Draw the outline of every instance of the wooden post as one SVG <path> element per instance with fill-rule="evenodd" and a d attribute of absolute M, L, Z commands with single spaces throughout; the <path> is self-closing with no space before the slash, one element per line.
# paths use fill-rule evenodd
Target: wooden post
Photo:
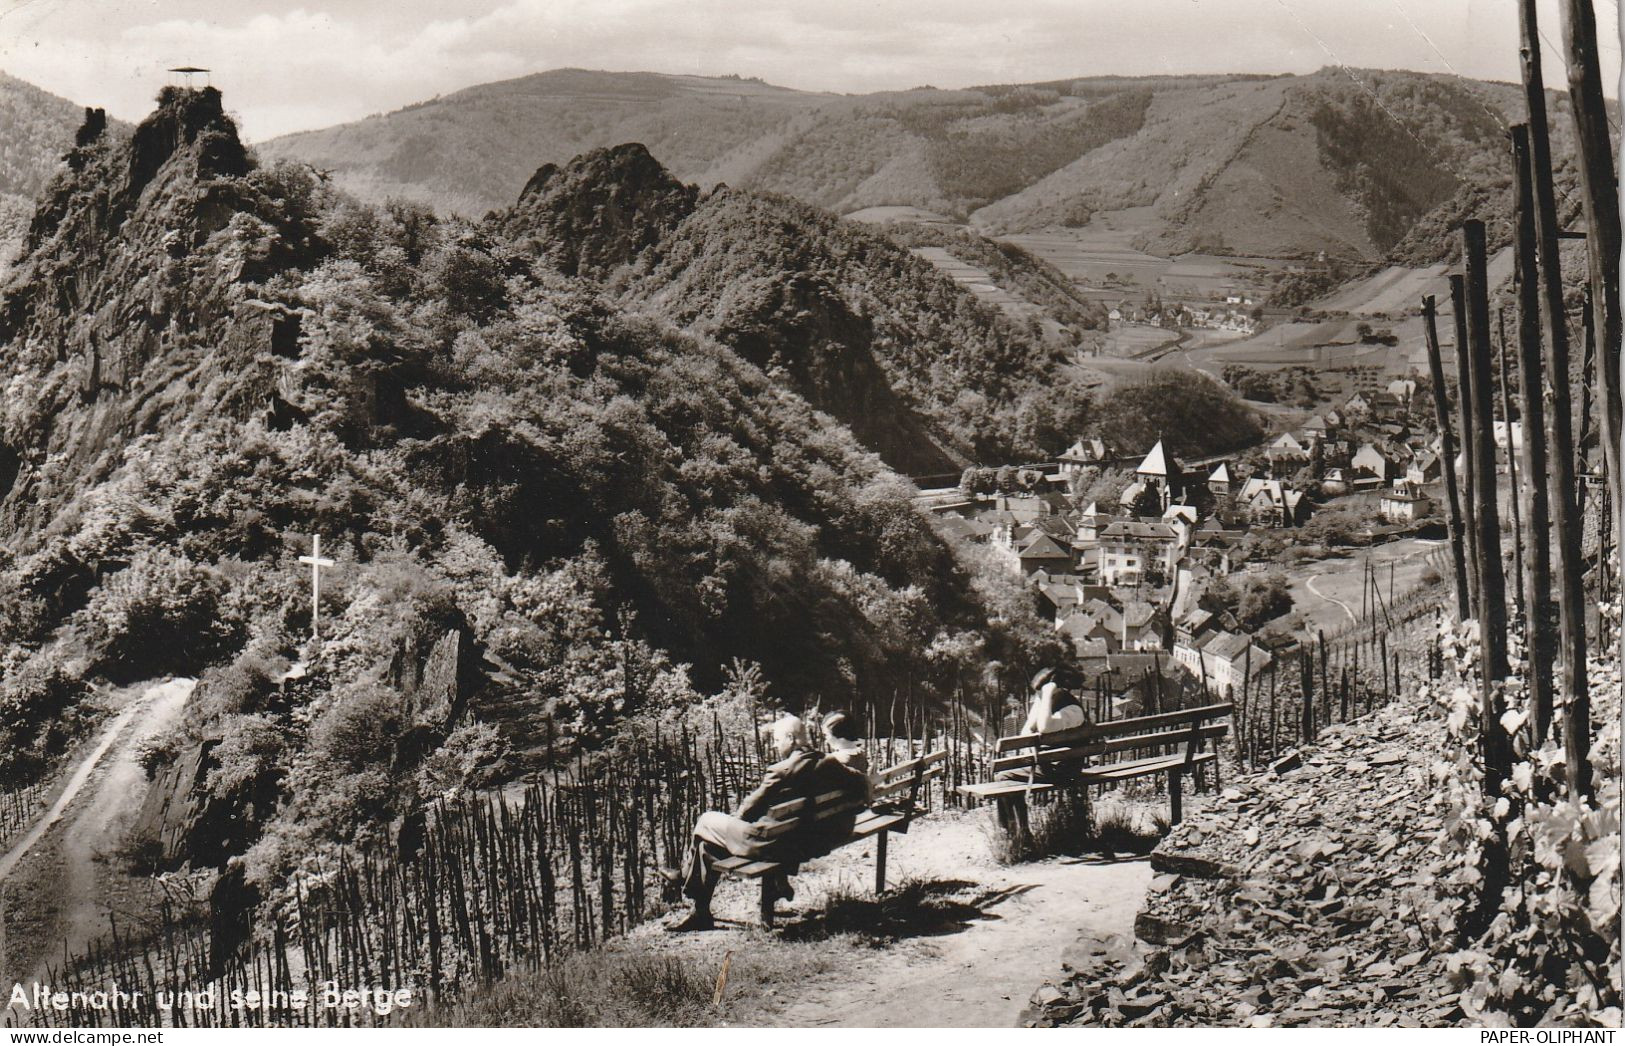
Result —
<path fill-rule="evenodd" d="M 1469 335 L 1469 368 L 1475 496 L 1480 580 L 1479 632 L 1481 641 L 1482 723 L 1484 733 L 1485 787 L 1499 796 L 1502 782 L 1511 769 L 1511 753 L 1507 735 L 1499 723 L 1501 712 L 1500 689 L 1509 673 L 1507 656 L 1505 583 L 1501 547 L 1493 433 L 1492 354 L 1489 329 L 1486 245 L 1484 223 L 1474 219 L 1462 223 L 1463 249 L 1467 280 Z"/>
<path fill-rule="evenodd" d="M 1472 617 L 1477 618 L 1481 613 L 1479 535 L 1475 512 L 1479 503 L 1476 492 L 1477 473 L 1475 460 L 1477 451 L 1471 420 L 1472 406 L 1470 391 L 1469 363 L 1470 349 L 1468 342 L 1465 279 L 1461 274 L 1451 274 L 1449 278 L 1454 314 L 1458 387 L 1457 395 L 1463 459 L 1465 467 L 1462 506 L 1466 538 L 1467 573 Z"/>
<path fill-rule="evenodd" d="M 1519 410 L 1524 436 L 1520 455 L 1524 482 L 1518 493 L 1523 518 L 1528 522 L 1529 543 L 1522 561 L 1522 584 L 1525 594 L 1525 632 L 1529 670 L 1527 676 L 1534 716 L 1534 737 L 1537 745 L 1548 735 L 1552 717 L 1552 679 L 1555 654 L 1549 596 L 1551 591 L 1550 528 L 1547 496 L 1548 462 L 1542 389 L 1543 369 L 1533 188 L 1530 177 L 1527 127 L 1521 124 L 1510 128 L 1517 187 L 1515 213 L 1515 280 L 1519 306 Z"/>
<path fill-rule="evenodd" d="M 1327 669 L 1327 652 L 1325 635 L 1323 630 L 1318 630 L 1318 640 L 1320 667 L 1320 678 L 1319 701 L 1322 706 L 1329 707 L 1330 703 Z M 1311 706 L 1311 726 L 1314 726 L 1313 708 Z"/>
<path fill-rule="evenodd" d="M 774 875 L 768 874 L 760 878 L 761 890 L 760 894 L 759 913 L 761 925 L 770 928 L 775 925 L 775 905 L 777 897 L 775 890 L 776 884 Z"/>
<path fill-rule="evenodd" d="M 1509 486 L 1511 493 L 1510 501 L 1513 524 L 1514 556 L 1513 562 L 1521 565 L 1524 561 L 1521 509 L 1518 494 L 1518 476 L 1512 431 L 1511 401 L 1509 388 L 1510 380 L 1506 342 L 1504 309 L 1497 309 L 1498 350 L 1499 354 L 1501 411 L 1507 439 L 1506 456 Z M 1512 587 L 1518 614 L 1522 619 L 1526 612 L 1523 586 L 1515 583 Z M 1389 591 L 1392 600 L 1392 580 Z"/>
<path fill-rule="evenodd" d="M 1435 420 L 1440 434 L 1442 466 L 1446 486 L 1449 536 L 1453 558 L 1458 620 L 1465 620 L 1470 615 L 1470 606 L 1464 545 L 1464 529 L 1455 468 L 1456 449 L 1451 427 L 1436 319 L 1435 298 L 1431 295 L 1423 297 L 1422 306 L 1435 411 Z"/>
<path fill-rule="evenodd" d="M 1603 90 L 1595 19 L 1590 0 L 1566 0 L 1560 7 L 1573 121 L 1580 160 L 1579 168 L 1589 256 L 1590 317 L 1599 342 L 1602 414 L 1612 516 L 1617 528 L 1625 521 L 1625 478 L 1621 472 L 1621 441 L 1625 433 L 1622 423 L 1620 274 L 1621 222 L 1614 165 L 1614 151 Z"/>
<path fill-rule="evenodd" d="M 878 834 L 876 844 L 876 855 L 875 894 L 878 898 L 885 890 L 888 839 L 890 832 L 882 829 Z"/>
<path fill-rule="evenodd" d="M 1177 826 L 1182 820 L 1182 783 L 1183 771 L 1177 768 L 1169 772 L 1170 823 Z"/>
<path fill-rule="evenodd" d="M 1575 501 L 1576 476 L 1570 405 L 1570 351 L 1558 244 L 1560 235 L 1552 176 L 1553 169 L 1546 116 L 1535 0 L 1520 0 L 1521 61 L 1529 121 L 1529 173 L 1534 192 L 1536 234 L 1546 336 L 1546 379 L 1544 384 L 1560 644 L 1560 694 L 1564 705 L 1566 761 L 1572 795 L 1589 794 L 1590 769 L 1585 757 L 1590 741 L 1580 524 Z"/>
<path fill-rule="evenodd" d="M 1312 649 L 1306 646 L 1300 650 L 1299 662 L 1300 672 L 1300 698 L 1302 709 L 1302 721 L 1301 725 L 1302 739 L 1304 743 L 1311 743 L 1315 738 L 1314 723 L 1314 699 L 1313 656 Z"/>

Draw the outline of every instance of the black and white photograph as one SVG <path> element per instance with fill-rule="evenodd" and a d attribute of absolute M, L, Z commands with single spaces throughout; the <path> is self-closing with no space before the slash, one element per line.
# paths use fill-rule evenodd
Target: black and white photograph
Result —
<path fill-rule="evenodd" d="M 1620 0 L 0 0 L 0 1038 L 7 1042 L 183 1043 L 264 1028 L 284 1039 L 436 1029 L 927 1029 L 1455 1029 L 1450 1042 L 1611 1046 L 1621 1025 L 1621 689 L 1625 475 L 1621 380 Z"/>

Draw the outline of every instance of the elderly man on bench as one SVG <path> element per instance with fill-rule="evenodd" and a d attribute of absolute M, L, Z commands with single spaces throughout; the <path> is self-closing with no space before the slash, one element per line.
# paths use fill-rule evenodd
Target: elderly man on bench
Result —
<path fill-rule="evenodd" d="M 716 926 L 709 907 L 720 875 L 713 863 L 728 857 L 771 858 L 787 862 L 783 871 L 774 874 L 769 886 L 769 900 L 794 898 L 788 879 L 800 860 L 818 856 L 852 831 L 856 813 L 824 820 L 809 831 L 775 837 L 766 833 L 763 818 L 772 807 L 784 802 L 841 790 L 867 798 L 870 786 L 867 759 L 860 746 L 854 723 L 844 713 L 835 713 L 824 718 L 822 727 L 829 754 L 821 755 L 808 747 L 804 723 L 793 715 L 782 718 L 773 725 L 773 744 L 778 761 L 769 767 L 762 782 L 732 815 L 716 811 L 704 812 L 697 821 L 684 871 L 663 868 L 660 873 L 673 882 L 681 881 L 684 894 L 693 900 L 694 909 L 685 919 L 667 928 L 673 932 L 708 930 Z"/>

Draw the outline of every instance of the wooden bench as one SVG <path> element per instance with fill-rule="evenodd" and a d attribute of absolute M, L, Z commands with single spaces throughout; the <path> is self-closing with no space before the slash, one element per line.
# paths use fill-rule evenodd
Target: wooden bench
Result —
<path fill-rule="evenodd" d="M 1172 823 L 1182 820 L 1182 777 L 1217 759 L 1214 752 L 1201 750 L 1208 740 L 1216 741 L 1228 732 L 1232 703 L 1221 703 L 1160 714 L 1091 724 L 1047 734 L 1028 734 L 1001 738 L 997 741 L 991 781 L 959 786 L 960 794 L 996 802 L 1000 826 L 1028 832 L 1027 794 L 1075 784 L 1101 784 L 1163 773 L 1167 773 Z M 1156 754 L 1118 761 L 1103 761 L 1104 757 L 1138 750 L 1151 750 Z"/>
<path fill-rule="evenodd" d="M 876 836 L 875 894 L 879 895 L 885 888 L 888 834 L 907 834 L 910 823 L 918 814 L 924 784 L 943 773 L 948 752 L 941 750 L 894 765 L 875 776 L 872 801 L 838 791 L 780 803 L 770 808 L 758 828 L 767 838 L 780 838 L 820 821 L 857 811 L 852 832 L 829 847 L 827 852 Z M 760 912 L 763 925 L 774 925 L 774 900 L 767 877 L 784 869 L 784 861 L 729 856 L 712 866 L 727 875 L 763 879 Z"/>

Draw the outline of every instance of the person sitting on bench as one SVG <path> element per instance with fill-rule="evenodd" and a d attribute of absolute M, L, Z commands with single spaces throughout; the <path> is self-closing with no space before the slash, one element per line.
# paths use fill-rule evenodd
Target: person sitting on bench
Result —
<path fill-rule="evenodd" d="M 1087 725 L 1089 719 L 1083 707 L 1069 686 L 1074 683 L 1077 674 L 1064 667 L 1058 668 L 1045 668 L 1033 677 L 1032 684 L 1035 695 L 1029 714 L 1019 733 L 1023 735 L 1055 733 Z M 1072 783 L 1076 775 L 1077 765 L 1062 766 L 1045 764 L 999 772 L 998 778 L 1048 782 L 1052 784 Z"/>
<path fill-rule="evenodd" d="M 837 712 L 823 720 L 823 730 L 830 754 L 821 756 L 807 748 L 803 721 L 789 715 L 773 725 L 774 750 L 780 760 L 768 768 L 762 782 L 732 815 L 716 811 L 704 812 L 696 822 L 684 872 L 661 869 L 668 879 L 682 882 L 683 893 L 694 901 L 693 912 L 667 929 L 676 933 L 714 928 L 710 905 L 720 874 L 712 864 L 729 856 L 789 861 L 766 886 L 774 899 L 794 897 L 787 878 L 796 871 L 799 861 L 828 852 L 829 847 L 851 832 L 857 811 L 818 823 L 814 832 L 797 833 L 777 839 L 765 838 L 755 827 L 774 805 L 838 790 L 868 796 L 870 787 L 867 762 L 849 717 Z"/>
<path fill-rule="evenodd" d="M 1024 735 L 1052 733 L 1085 725 L 1087 717 L 1082 705 L 1067 686 L 1072 681 L 1069 673 L 1051 667 L 1042 670 L 1034 676 L 1032 682 L 1035 698 L 1020 733 Z"/>

